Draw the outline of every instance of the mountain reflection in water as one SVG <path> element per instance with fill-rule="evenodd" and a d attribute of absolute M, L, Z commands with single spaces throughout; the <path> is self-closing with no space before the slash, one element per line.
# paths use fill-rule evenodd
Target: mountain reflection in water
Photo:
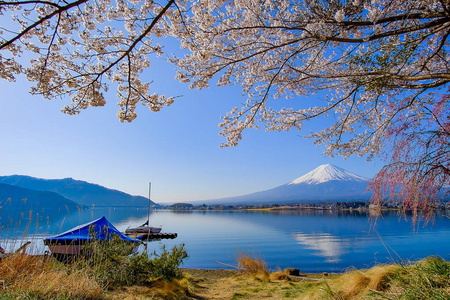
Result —
<path fill-rule="evenodd" d="M 295 233 L 293 237 L 297 240 L 299 244 L 304 245 L 306 249 L 310 249 L 318 251 L 316 255 L 322 256 L 326 258 L 326 262 L 340 262 L 340 256 L 349 252 L 345 250 L 351 247 L 354 248 L 356 242 L 348 239 L 344 239 L 328 234 L 324 233 L 316 234 L 309 234 Z"/>

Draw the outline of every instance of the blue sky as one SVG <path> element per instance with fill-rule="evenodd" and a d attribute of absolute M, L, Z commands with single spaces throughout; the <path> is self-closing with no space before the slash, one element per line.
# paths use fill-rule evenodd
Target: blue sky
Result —
<path fill-rule="evenodd" d="M 62 178 L 69 177 L 94 183 L 136 195 L 148 196 L 148 182 L 152 182 L 152 200 L 159 202 L 185 202 L 241 195 L 271 188 L 289 182 L 322 164 L 331 163 L 361 176 L 372 177 L 382 166 L 381 161 L 367 162 L 364 158 L 352 157 L 347 159 L 324 157 L 322 146 L 316 147 L 312 141 L 299 136 L 308 134 L 313 127 L 309 125 L 305 132 L 266 132 L 262 130 L 247 130 L 240 144 L 236 147 L 223 149 L 219 147 L 225 138 L 218 136 L 220 116 L 246 100 L 238 87 L 212 87 L 203 91 L 190 90 L 187 85 L 174 81 L 175 67 L 158 58 L 142 78 L 152 82 L 154 91 L 171 96 L 183 95 L 172 105 L 155 114 L 139 104 L 137 111 L 138 117 L 130 124 L 120 123 L 116 116 L 118 109 L 114 86 L 109 91 L 106 107 L 90 108 L 75 116 L 64 115 L 59 110 L 71 100 L 67 99 L 44 100 L 41 96 L 33 96 L 28 93 L 30 85 L 22 76 L 14 83 L 0 81 L 1 99 L 0 121 L 1 129 L 0 164 L 0 175 L 20 174 L 43 178 Z"/>

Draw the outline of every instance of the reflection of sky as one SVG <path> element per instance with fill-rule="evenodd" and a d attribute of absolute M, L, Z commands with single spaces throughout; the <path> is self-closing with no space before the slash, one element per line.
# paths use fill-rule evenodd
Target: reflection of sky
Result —
<path fill-rule="evenodd" d="M 298 244 L 303 245 L 307 249 L 318 251 L 315 254 L 319 256 L 325 257 L 327 262 L 337 262 L 341 261 L 341 256 L 351 252 L 351 249 L 356 248 L 362 246 L 362 239 L 339 237 L 333 235 L 328 233 L 313 233 L 309 234 L 301 233 L 294 233 L 294 237 Z"/>

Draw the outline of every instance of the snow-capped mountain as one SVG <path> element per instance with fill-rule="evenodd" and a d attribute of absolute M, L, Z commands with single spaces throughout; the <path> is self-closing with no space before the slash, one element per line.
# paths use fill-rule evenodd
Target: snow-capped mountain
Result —
<path fill-rule="evenodd" d="M 290 184 L 318 184 L 334 180 L 345 181 L 351 181 L 366 182 L 370 179 L 363 177 L 359 176 L 349 172 L 341 168 L 335 166 L 331 164 L 326 164 L 318 167 L 312 171 L 294 180 Z"/>
<path fill-rule="evenodd" d="M 357 201 L 368 201 L 372 193 L 366 192 L 367 186 L 370 180 L 366 178 L 356 175 L 343 169 L 330 164 L 320 166 L 308 173 L 286 184 L 267 190 L 241 196 L 212 200 L 206 202 L 209 204 L 215 203 L 220 204 L 261 204 L 286 203 L 302 202 Z"/>

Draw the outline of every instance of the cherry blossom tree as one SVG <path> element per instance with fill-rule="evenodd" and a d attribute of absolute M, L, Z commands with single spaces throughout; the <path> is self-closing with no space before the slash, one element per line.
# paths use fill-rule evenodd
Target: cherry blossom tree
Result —
<path fill-rule="evenodd" d="M 71 98 L 71 104 L 64 107 L 62 111 L 68 114 L 75 114 L 90 106 L 102 106 L 106 103 L 105 94 L 111 83 L 116 84 L 119 109 L 117 116 L 121 122 L 131 122 L 136 116 L 135 109 L 138 102 L 148 106 L 153 112 L 173 103 L 174 98 L 150 92 L 150 84 L 141 80 L 138 75 L 150 66 L 151 54 L 162 55 L 162 46 L 152 41 L 164 34 L 156 26 L 164 16 L 169 15 L 175 5 L 173 0 L 160 4 L 150 0 L 141 1 L 105 0 L 93 1 L 85 0 L 69 1 L 13 0 L 0 2 L 0 78 L 13 82 L 18 74 L 25 74 L 28 80 L 36 83 L 30 93 L 39 94 L 48 99 L 67 96 Z"/>
<path fill-rule="evenodd" d="M 298 1 L 276 0 L 203 0 L 179 1 L 125 0 L 70 1 L 47 0 L 0 1 L 1 26 L 0 39 L 0 78 L 12 81 L 20 73 L 36 84 L 31 92 L 49 99 L 69 96 L 72 103 L 62 109 L 64 113 L 75 114 L 88 107 L 104 105 L 106 92 L 111 84 L 116 85 L 119 108 L 118 118 L 123 122 L 130 122 L 136 117 L 135 108 L 139 101 L 155 112 L 172 103 L 175 99 L 150 91 L 150 83 L 141 81 L 139 74 L 149 67 L 152 55 L 160 56 L 167 50 L 154 41 L 169 36 L 178 38 L 185 56 L 171 56 L 170 61 L 179 68 L 176 78 L 196 89 L 207 88 L 213 79 L 218 86 L 237 84 L 248 97 L 242 107 L 234 107 L 223 118 L 221 135 L 226 138 L 225 146 L 237 146 L 246 129 L 263 127 L 267 130 L 286 131 L 293 129 L 301 130 L 306 121 L 325 118 L 333 120 L 333 124 L 309 135 L 317 143 L 324 144 L 327 155 L 361 155 L 370 159 L 377 155 L 384 155 L 389 161 L 373 182 L 374 201 L 403 198 L 405 207 L 416 212 L 425 204 L 429 209 L 449 182 L 449 65 L 450 3 L 446 0 L 306 0 Z"/>
<path fill-rule="evenodd" d="M 300 130 L 306 121 L 326 117 L 334 119 L 334 124 L 310 135 L 316 142 L 325 144 L 327 155 L 361 155 L 371 159 L 375 155 L 386 155 L 388 163 L 377 176 L 372 186 L 375 204 L 388 199 L 403 199 L 404 209 L 412 209 L 416 217 L 419 209 L 430 209 L 444 192 L 442 188 L 449 184 L 449 104 L 448 83 L 450 79 L 449 66 L 450 2 L 442 0 L 410 1 L 399 0 L 301 1 L 262 1 L 242 0 L 224 4 L 208 1 L 193 2 L 192 14 L 182 19 L 187 29 L 176 34 L 181 40 L 182 46 L 192 52 L 183 58 L 174 58 L 173 62 L 181 68 L 177 79 L 190 82 L 190 87 L 200 89 L 208 86 L 211 79 L 217 77 L 219 86 L 238 83 L 249 96 L 244 107 L 236 107 L 223 118 L 221 134 L 227 138 L 226 146 L 235 146 L 246 128 L 264 126 L 266 130 Z M 281 98 L 298 100 L 295 106 L 279 109 Z M 323 100 L 321 105 L 314 105 L 317 96 Z"/>

